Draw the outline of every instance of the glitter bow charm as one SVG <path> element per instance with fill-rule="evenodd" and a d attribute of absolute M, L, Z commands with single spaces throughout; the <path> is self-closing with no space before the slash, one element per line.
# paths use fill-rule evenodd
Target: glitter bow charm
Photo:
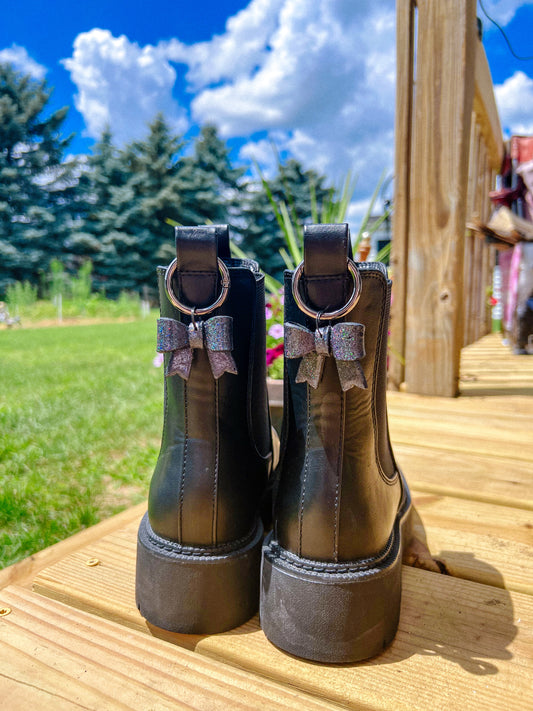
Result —
<path fill-rule="evenodd" d="M 342 390 L 346 391 L 355 386 L 366 390 L 368 386 L 362 367 L 359 360 L 365 356 L 364 339 L 365 326 L 361 324 L 355 323 L 339 323 L 333 326 L 318 327 L 314 333 L 300 325 L 288 322 L 285 326 L 285 357 L 290 359 L 302 358 L 296 377 L 296 383 L 308 382 L 316 390 L 321 378 L 326 357 L 334 356 Z"/>
<path fill-rule="evenodd" d="M 189 377 L 195 349 L 206 349 L 212 373 L 216 380 L 225 372 L 237 374 L 237 368 L 231 352 L 233 348 L 233 338 L 232 333 L 233 319 L 228 316 L 215 316 L 204 322 L 197 320 L 187 325 L 170 318 L 159 318 L 157 324 L 157 352 L 171 353 L 165 372 L 166 376 L 178 375 L 186 381 Z"/>

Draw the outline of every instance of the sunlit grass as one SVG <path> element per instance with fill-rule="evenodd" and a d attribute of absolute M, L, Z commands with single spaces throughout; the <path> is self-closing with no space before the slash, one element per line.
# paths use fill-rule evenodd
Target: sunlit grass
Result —
<path fill-rule="evenodd" d="M 0 567 L 7 565 L 141 500 L 146 496 L 148 484 L 158 452 L 162 420 L 162 372 L 151 365 L 155 350 L 155 319 L 136 322 L 40 329 L 15 329 L 0 331 Z"/>

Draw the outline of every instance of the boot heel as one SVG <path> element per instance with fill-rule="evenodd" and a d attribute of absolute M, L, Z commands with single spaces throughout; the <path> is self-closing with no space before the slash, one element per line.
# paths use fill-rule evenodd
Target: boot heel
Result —
<path fill-rule="evenodd" d="M 396 523 L 388 548 L 379 559 L 347 563 L 328 563 L 303 559 L 281 548 L 270 534 L 263 547 L 262 578 L 260 613 L 261 625 L 268 639 L 282 650 L 303 658 L 324 663 L 343 663 L 359 661 L 377 655 L 392 642 L 398 626 L 401 598 L 401 571 L 402 549 L 409 536 L 411 508 Z"/>
<path fill-rule="evenodd" d="M 259 575 L 263 527 L 260 520 L 253 532 L 246 540 L 230 545 L 198 549 L 173 542 L 162 538 L 153 532 L 146 513 L 139 527 L 137 553 L 136 602 L 141 614 L 153 624 L 170 631 L 195 634 L 210 634 L 225 631 L 243 624 L 256 613 L 259 603 Z"/>

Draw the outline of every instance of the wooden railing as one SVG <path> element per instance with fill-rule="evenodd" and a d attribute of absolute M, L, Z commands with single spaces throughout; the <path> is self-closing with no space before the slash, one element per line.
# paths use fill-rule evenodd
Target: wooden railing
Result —
<path fill-rule="evenodd" d="M 462 346 L 475 340 L 488 331 L 487 288 L 490 284 L 495 250 L 466 229 L 467 222 L 474 217 L 486 221 L 491 210 L 488 195 L 503 156 L 503 141 L 487 60 L 477 33 L 475 0 L 417 0 L 397 0 L 397 72 L 394 236 L 391 259 L 394 283 L 391 328 L 390 386 L 417 393 L 450 396 L 458 394 L 460 353 Z"/>

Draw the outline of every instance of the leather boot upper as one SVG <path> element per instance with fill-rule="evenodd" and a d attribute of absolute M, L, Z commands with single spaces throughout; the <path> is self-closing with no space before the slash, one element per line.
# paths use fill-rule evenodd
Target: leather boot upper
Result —
<path fill-rule="evenodd" d="M 386 404 L 387 335 L 390 305 L 391 285 L 382 264 L 362 263 L 357 265 L 362 281 L 361 294 L 356 306 L 339 321 L 364 325 L 364 342 L 366 354 L 361 361 L 368 388 L 353 387 L 343 393 L 334 357 L 326 358 L 321 379 L 316 389 L 305 383 L 295 382 L 301 361 L 285 358 L 284 417 L 274 511 L 275 535 L 282 547 L 304 558 L 335 562 L 356 560 L 377 555 L 384 549 L 390 536 L 402 494 L 402 486 L 389 441 Z M 331 311 L 347 303 L 354 282 L 345 267 L 351 250 L 347 225 L 319 225 L 306 227 L 304 267 L 301 290 L 302 296 L 313 309 Z M 292 296 L 292 271 L 285 274 L 285 322 L 299 324 L 314 332 L 317 322 L 302 312 Z"/>
<path fill-rule="evenodd" d="M 159 536 L 190 546 L 215 546 L 236 541 L 250 534 L 257 520 L 259 503 L 266 484 L 271 458 L 271 438 L 266 385 L 264 279 L 255 263 L 249 260 L 235 260 L 230 257 L 226 228 L 204 227 L 200 228 L 177 228 L 177 268 L 173 290 L 181 302 L 201 308 L 212 303 L 220 292 L 220 277 L 216 258 L 222 258 L 230 273 L 230 286 L 227 298 L 219 309 L 202 318 L 223 315 L 232 317 L 234 359 L 238 374 L 226 373 L 215 379 L 205 350 L 196 350 L 188 380 L 176 375 L 165 377 L 165 414 L 161 449 L 150 487 L 149 500 L 149 517 L 152 528 Z M 161 315 L 189 325 L 191 317 L 183 314 L 170 302 L 165 289 L 165 267 L 158 269 Z"/>

